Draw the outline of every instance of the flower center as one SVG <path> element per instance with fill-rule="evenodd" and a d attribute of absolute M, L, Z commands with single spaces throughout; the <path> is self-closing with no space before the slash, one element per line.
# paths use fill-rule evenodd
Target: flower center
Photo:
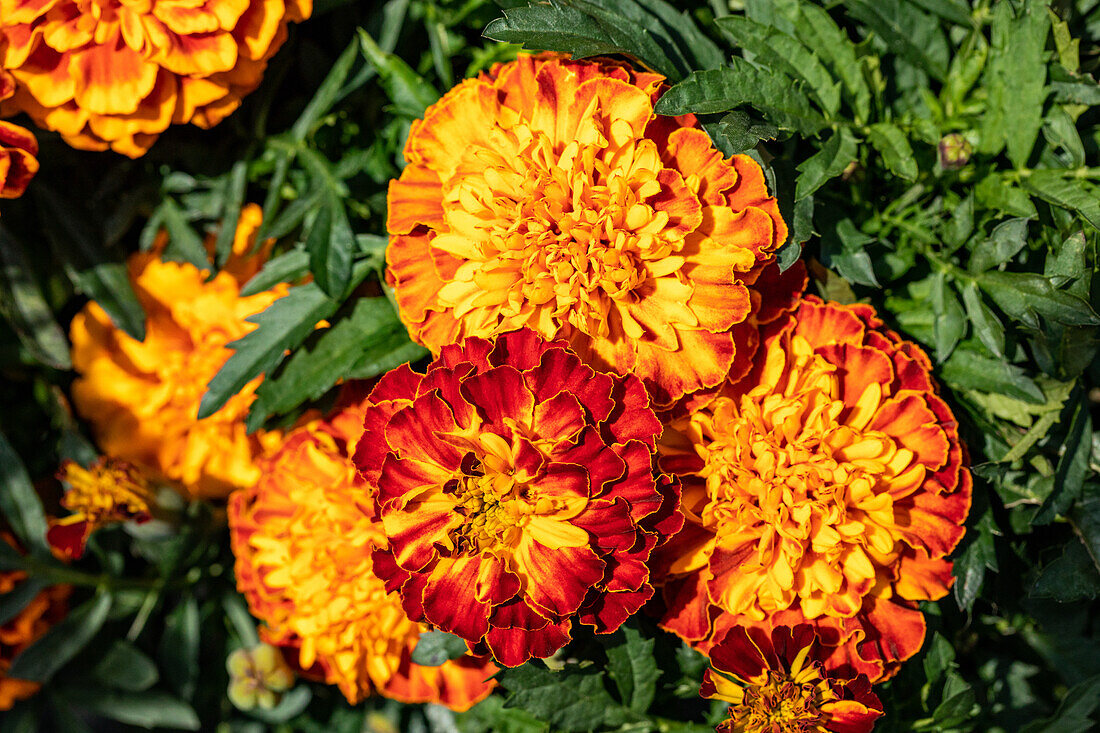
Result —
<path fill-rule="evenodd" d="M 724 396 L 690 418 L 697 452 L 706 464 L 701 472 L 709 500 L 698 521 L 719 535 L 721 548 L 738 556 L 740 574 L 754 576 L 730 595 L 730 612 L 746 612 L 756 616 L 787 608 L 798 599 L 807 617 L 854 612 L 850 604 L 836 596 L 862 596 L 873 585 L 878 567 L 888 566 L 897 555 L 893 497 L 915 489 L 923 478 L 923 467 L 914 464 L 914 455 L 886 435 L 865 426 L 881 397 L 881 388 L 872 384 L 859 404 L 869 409 L 851 409 L 838 399 L 839 389 L 834 367 L 807 349 L 790 357 L 776 383 L 765 383 L 735 401 Z"/>
<path fill-rule="evenodd" d="M 472 149 L 445 187 L 444 210 L 452 234 L 437 237 L 432 244 L 470 260 L 457 271 L 456 279 L 469 279 L 481 286 L 476 302 L 450 302 L 461 313 L 479 305 L 492 305 L 503 318 L 528 317 L 524 322 L 551 335 L 550 318 L 565 320 L 589 336 L 607 337 L 610 332 L 608 314 L 616 302 L 631 302 L 635 290 L 649 278 L 652 264 L 670 257 L 682 246 L 682 234 L 668 232 L 669 215 L 646 203 L 663 189 L 656 176 L 663 168 L 654 142 L 636 139 L 625 122 L 612 122 L 608 131 L 591 121 L 577 131 L 577 140 L 556 147 L 546 134 L 519 123 L 508 130 L 496 130 L 496 150 Z"/>
<path fill-rule="evenodd" d="M 730 719 L 719 729 L 733 733 L 815 733 L 823 730 L 828 717 L 820 709 L 822 695 L 819 686 L 810 681 L 798 682 L 786 674 L 769 670 L 764 684 L 746 686 L 742 703 L 729 708 Z"/>
<path fill-rule="evenodd" d="M 466 518 L 464 522 L 452 532 L 451 537 L 457 551 L 474 555 L 493 549 L 514 546 L 520 538 L 522 517 L 526 514 L 525 490 L 509 470 L 496 470 L 470 454 L 464 462 L 462 475 L 451 481 L 448 487 L 456 496 L 455 512 Z"/>

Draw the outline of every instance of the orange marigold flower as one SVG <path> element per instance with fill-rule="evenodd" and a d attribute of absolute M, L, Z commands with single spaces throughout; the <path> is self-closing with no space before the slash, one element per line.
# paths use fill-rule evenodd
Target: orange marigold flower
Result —
<path fill-rule="evenodd" d="M 150 507 L 154 504 L 154 489 L 136 467 L 124 461 L 107 457 L 102 457 L 87 470 L 70 459 L 62 464 L 58 477 L 70 486 L 61 499 L 62 506 L 73 514 L 60 519 L 52 520 L 46 537 L 50 545 L 67 557 L 79 559 L 83 554 L 88 537 L 99 528 L 124 521 L 145 522 L 152 518 Z"/>
<path fill-rule="evenodd" d="M 428 109 L 423 120 L 413 123 L 405 150 L 406 167 L 388 193 L 388 276 L 395 286 L 400 313 L 413 338 L 437 353 L 443 346 L 469 336 L 488 337 L 527 326 L 546 339 L 563 338 L 589 363 L 612 372 L 637 374 L 661 404 L 724 379 L 743 344 L 731 329 L 748 318 L 752 307 L 748 290 L 788 235 L 774 198 L 769 196 L 760 167 L 746 155 L 724 159 L 692 116 L 655 117 L 652 106 L 663 90 L 663 77 L 606 60 L 582 61 L 551 55 L 521 57 L 459 85 Z"/>
<path fill-rule="evenodd" d="M 88 421 L 103 452 L 141 467 L 152 479 L 172 481 L 188 496 L 224 497 L 234 488 L 249 486 L 261 476 L 255 458 L 278 443 L 281 435 L 262 431 L 247 435 L 244 420 L 261 377 L 254 379 L 215 414 L 198 421 L 197 410 L 208 383 L 233 352 L 225 345 L 256 328 L 246 318 L 263 310 L 287 291 L 285 285 L 243 298 L 239 287 L 261 266 L 267 247 L 249 257 L 260 220 L 260 208 L 250 204 L 242 210 L 230 261 L 215 277 L 191 264 L 161 260 L 156 251 L 136 254 L 129 259 L 130 280 L 146 314 L 146 337 L 140 343 L 115 327 L 107 313 L 92 301 L 71 321 L 72 361 L 79 376 L 72 385 L 76 412 Z M 159 247 L 167 241 L 162 233 Z"/>
<path fill-rule="evenodd" d="M 826 671 L 814 629 L 805 623 L 794 627 L 779 627 L 769 634 L 757 628 L 733 627 L 719 639 L 709 653 L 712 668 L 705 673 L 701 691 L 702 696 L 730 702 L 729 718 L 717 726 L 718 733 L 869 733 L 883 713 L 881 702 L 873 693 L 867 676 L 844 677 Z"/>
<path fill-rule="evenodd" d="M 661 552 L 668 609 L 662 624 L 705 649 L 723 626 L 814 623 L 836 648 L 835 664 L 847 663 L 875 681 L 889 676 L 922 645 L 925 627 L 915 601 L 942 598 L 952 582 L 949 554 L 961 538 L 971 496 L 971 481 L 953 413 L 936 394 L 927 357 L 918 347 L 886 329 L 868 305 L 839 306 L 808 296 L 793 315 L 765 330 L 764 343 L 747 377 L 669 419 L 659 447 L 661 468 L 682 478 L 685 527 Z"/>
<path fill-rule="evenodd" d="M 190 122 L 207 129 L 237 109 L 243 97 L 259 84 L 268 60 L 286 40 L 288 22 L 305 20 L 311 13 L 313 0 L 196 0 L 184 3 L 168 0 L 0 0 L 0 69 L 8 69 L 19 84 L 14 98 L 2 107 L 5 115 L 24 110 L 42 127 L 57 131 L 74 147 L 93 150 L 111 149 L 132 157 L 143 155 L 169 124 Z"/>
<path fill-rule="evenodd" d="M 631 375 L 620 377 L 591 369 L 561 341 L 547 343 L 527 329 L 500 336 L 495 343 L 475 337 L 444 348 L 423 376 L 404 366 L 383 376 L 370 395 L 364 434 L 354 460 L 375 494 L 375 508 L 390 546 L 374 552 L 376 572 L 398 591 L 409 616 L 464 638 L 474 651 L 488 651 L 503 665 L 515 666 L 533 657 L 547 657 L 569 641 L 574 617 L 602 633 L 612 633 L 653 594 L 646 563 L 654 546 L 683 522 L 674 508 L 679 495 L 674 485 L 653 479 L 652 452 L 659 426 L 641 381 Z"/>
<path fill-rule="evenodd" d="M 363 407 L 351 405 L 328 422 L 315 421 L 291 432 L 281 449 L 261 461 L 262 476 L 256 485 L 230 496 L 229 515 L 238 586 L 254 614 L 267 624 L 261 631 L 267 641 L 288 650 L 298 667 L 338 686 L 353 705 L 376 689 L 381 695 L 407 702 L 438 702 L 463 711 L 488 695 L 496 684 L 488 680 L 497 670 L 488 660 L 466 656 L 433 668 L 412 664 L 410 657 L 424 627 L 408 619 L 396 594 L 389 593 L 373 568 L 371 552 L 387 542 L 380 526 L 371 520 L 368 488 L 357 474 L 348 454 L 363 430 Z"/>
<path fill-rule="evenodd" d="M 35 137 L 24 128 L 5 121 L 0 121 L 0 198 L 16 198 L 22 195 L 31 179 L 37 173 L 39 166 L 37 159 L 38 147 Z M 11 75 L 0 69 L 0 102 L 14 94 L 15 83 Z"/>
<path fill-rule="evenodd" d="M 25 699 L 36 693 L 40 687 L 40 683 L 9 677 L 8 672 L 14 659 L 48 630 L 64 618 L 68 610 L 67 599 L 71 590 L 70 586 L 55 585 L 42 590 L 16 615 L 0 626 L 0 711 L 9 710 L 19 700 Z M 27 579 L 27 575 L 22 571 L 1 570 L 0 575 L 0 596 L 12 591 Z M 13 538 L 6 533 L 0 533 L 0 541 L 19 549 Z"/>

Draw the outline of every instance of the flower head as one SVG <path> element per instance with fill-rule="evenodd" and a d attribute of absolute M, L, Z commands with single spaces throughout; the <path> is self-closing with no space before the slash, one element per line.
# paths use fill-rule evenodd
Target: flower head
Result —
<path fill-rule="evenodd" d="M 364 436 L 355 455 L 356 465 L 375 493 L 375 508 L 390 545 L 375 552 L 376 572 L 399 591 L 408 615 L 466 639 L 474 650 L 489 650 L 498 661 L 512 667 L 532 657 L 547 657 L 570 640 L 573 617 L 603 633 L 613 632 L 653 594 L 646 562 L 656 544 L 679 526 L 674 485 L 654 479 L 651 453 L 659 426 L 640 380 L 632 376 L 620 377 L 593 370 L 561 342 L 545 343 L 530 329 L 503 335 L 494 343 L 474 337 L 444 348 L 423 376 L 404 366 L 385 375 L 370 394 Z"/>
<path fill-rule="evenodd" d="M 5 121 L 0 121 L 0 198 L 16 198 L 22 195 L 31 179 L 36 173 L 39 167 L 37 159 L 38 147 L 35 137 L 24 128 Z M 11 75 L 0 69 L 0 101 L 8 98 L 14 93 L 15 83 Z"/>
<path fill-rule="evenodd" d="M 662 468 L 682 477 L 685 529 L 663 550 L 661 562 L 670 580 L 664 592 L 670 608 L 662 624 L 694 643 L 708 646 L 721 626 L 745 623 L 793 624 L 804 620 L 829 629 L 838 659 L 877 680 L 894 672 L 898 662 L 917 652 L 923 640 L 924 622 L 913 602 L 943 597 L 951 583 L 951 563 L 945 559 L 961 538 L 970 500 L 971 481 L 953 415 L 936 393 L 925 354 L 884 327 L 867 305 L 838 306 L 808 296 L 793 315 L 770 326 L 750 373 L 744 379 L 669 419 L 660 447 Z"/>
<path fill-rule="evenodd" d="M 233 352 L 225 345 L 256 328 L 246 317 L 262 311 L 285 292 L 285 285 L 247 297 L 240 294 L 241 284 L 257 270 L 265 252 L 249 257 L 260 217 L 258 206 L 243 208 L 234 244 L 235 257 L 215 276 L 188 263 L 164 261 L 154 252 L 135 254 L 129 261 L 130 280 L 146 314 L 146 338 L 139 342 L 118 329 L 100 306 L 92 301 L 74 319 L 71 326 L 72 360 L 79 375 L 72 386 L 75 408 L 90 424 L 103 452 L 139 466 L 154 480 L 167 479 L 190 496 L 223 497 L 233 489 L 254 484 L 260 474 L 254 459 L 279 441 L 279 435 L 261 431 L 248 435 L 243 421 L 261 378 L 253 379 L 220 410 L 206 419 L 196 419 L 199 405 L 208 383 Z"/>
<path fill-rule="evenodd" d="M 715 728 L 721 733 L 869 733 L 883 712 L 880 701 L 871 691 L 870 683 L 864 674 L 853 677 L 839 676 L 826 670 L 820 658 L 821 647 L 811 626 L 804 624 L 794 627 L 780 627 L 769 633 L 757 628 L 733 627 L 718 640 L 709 653 L 712 668 L 705 673 L 701 693 L 705 697 L 720 699 L 730 703 L 729 718 Z"/>
<path fill-rule="evenodd" d="M 62 506 L 72 512 L 70 516 L 52 521 L 47 536 L 50 545 L 69 557 L 78 559 L 82 556 L 86 542 L 91 533 L 104 526 L 124 521 L 145 522 L 152 518 L 150 507 L 154 504 L 154 489 L 138 469 L 125 461 L 104 457 L 86 469 L 70 459 L 62 464 L 58 477 L 70 486 L 61 499 Z"/>
<path fill-rule="evenodd" d="M 394 284 L 402 318 L 414 339 L 435 351 L 469 336 L 487 337 L 527 326 L 545 339 L 563 338 L 589 363 L 601 369 L 638 375 L 661 404 L 723 380 L 743 344 L 732 329 L 751 314 L 749 289 L 788 234 L 758 165 L 746 155 L 725 160 L 693 117 L 655 117 L 652 105 L 662 91 L 663 78 L 606 60 L 580 61 L 554 55 L 524 56 L 453 88 L 412 127 L 405 152 L 408 164 L 388 195 L 388 276 Z"/>
<path fill-rule="evenodd" d="M 243 97 L 258 85 L 268 60 L 285 41 L 287 22 L 304 20 L 312 10 L 311 0 L 199 0 L 183 3 L 172 0 L 57 0 L 0 0 L 0 69 L 8 69 L 19 84 L 14 98 L 3 106 L 4 114 L 25 111 L 42 127 L 57 131 L 75 148 L 98 150 L 112 149 L 132 157 L 141 156 L 170 124 L 191 122 L 203 128 L 214 126 L 238 107 Z"/>
<path fill-rule="evenodd" d="M 348 454 L 363 430 L 363 410 L 352 404 L 327 422 L 316 421 L 291 431 L 282 448 L 261 462 L 262 474 L 256 485 L 230 496 L 229 515 L 238 586 L 247 599 L 253 614 L 265 622 L 263 637 L 291 653 L 299 667 L 337 685 L 350 702 L 355 703 L 375 690 L 386 696 L 408 702 L 437 702 L 462 710 L 488 695 L 495 683 L 485 681 L 496 671 L 490 662 L 467 656 L 432 669 L 411 663 L 410 656 L 424 627 L 408 619 L 396 595 L 388 593 L 372 564 L 371 552 L 387 542 L 380 526 L 371 520 L 369 490 L 357 474 Z"/>
<path fill-rule="evenodd" d="M 239 710 L 250 710 L 255 708 L 270 709 L 276 706 L 282 693 L 290 689 L 294 682 L 293 672 L 284 660 L 278 649 L 268 644 L 262 643 L 252 648 L 240 648 L 231 652 L 226 661 L 226 667 L 230 677 L 228 692 L 229 699 Z"/>
<path fill-rule="evenodd" d="M 63 619 L 68 611 L 67 600 L 71 590 L 70 586 L 56 585 L 43 589 L 20 611 L 0 626 L 0 711 L 10 710 L 17 700 L 25 699 L 36 693 L 40 687 L 40 683 L 9 677 L 8 672 L 14 659 L 48 630 Z M 20 570 L 0 570 L 0 595 L 8 594 L 27 579 L 27 574 Z M 13 538 L 6 533 L 0 533 L 0 541 L 19 549 Z"/>

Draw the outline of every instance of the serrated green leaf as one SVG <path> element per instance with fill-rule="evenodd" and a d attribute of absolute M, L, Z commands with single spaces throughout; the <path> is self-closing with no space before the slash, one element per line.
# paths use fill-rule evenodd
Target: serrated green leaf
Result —
<path fill-rule="evenodd" d="M 965 312 L 951 288 L 947 283 L 945 273 L 937 272 L 932 277 L 931 304 L 934 317 L 933 324 L 933 338 L 936 362 L 943 362 L 948 358 L 966 332 Z"/>
<path fill-rule="evenodd" d="M 842 127 L 833 133 L 815 154 L 798 165 L 797 169 L 800 173 L 796 183 L 795 200 L 798 201 L 812 194 L 832 178 L 839 176 L 856 157 L 858 153 L 858 143 L 848 127 Z"/>
<path fill-rule="evenodd" d="M 318 209 L 306 235 L 304 244 L 310 260 L 310 269 L 318 286 L 329 296 L 342 301 L 351 278 L 352 256 L 357 246 L 341 200 L 334 193 L 325 197 L 323 205 Z"/>
<path fill-rule="evenodd" d="M 599 23 L 579 10 L 557 4 L 543 6 L 519 7 L 506 10 L 501 18 L 494 20 L 485 28 L 484 36 L 495 41 L 521 44 L 528 51 L 551 50 L 569 54 L 575 58 L 585 58 L 598 55 L 626 52 Z"/>
<path fill-rule="evenodd" d="M 941 82 L 946 77 L 949 53 L 947 41 L 936 19 L 916 7 L 901 0 L 847 0 L 846 4 L 852 17 L 864 23 L 878 35 L 901 56 Z"/>
<path fill-rule="evenodd" d="M 833 235 L 826 237 L 822 248 L 822 258 L 825 265 L 834 269 L 846 280 L 870 286 L 879 286 L 871 258 L 866 248 L 876 240 L 858 229 L 849 217 L 837 222 Z"/>
<path fill-rule="evenodd" d="M 8 672 L 12 677 L 39 682 L 46 682 L 88 644 L 104 624 L 112 604 L 110 593 L 100 592 L 95 597 L 71 612 L 63 621 L 52 627 L 41 637 L 14 659 Z"/>
<path fill-rule="evenodd" d="M 912 0 L 913 3 L 932 13 L 961 26 L 970 26 L 972 22 L 969 4 L 964 0 Z"/>
<path fill-rule="evenodd" d="M 943 676 L 946 672 L 954 667 L 955 653 L 952 644 L 938 632 L 933 632 L 927 648 L 924 653 L 922 663 L 926 678 L 929 683 L 934 683 Z"/>
<path fill-rule="evenodd" d="M 1100 228 L 1100 189 L 1090 185 L 1082 179 L 1066 178 L 1059 170 L 1035 170 L 1021 182 L 1024 187 L 1049 203 L 1074 211 L 1086 219 L 1093 227 Z"/>
<path fill-rule="evenodd" d="M 1013 216 L 1034 219 L 1038 217 L 1038 213 L 1028 194 L 1003 175 L 991 174 L 981 180 L 974 190 L 978 202 L 983 206 Z"/>
<path fill-rule="evenodd" d="M 305 276 L 310 270 L 309 254 L 302 248 L 290 250 L 265 262 L 261 270 L 246 282 L 241 291 L 241 296 L 246 297 L 267 290 L 280 283 L 298 280 Z"/>
<path fill-rule="evenodd" d="M 1002 222 L 996 226 L 989 237 L 972 248 L 968 269 L 972 272 L 981 272 L 1006 263 L 1020 251 L 1026 244 L 1028 239 L 1028 218 L 1016 218 Z"/>
<path fill-rule="evenodd" d="M 994 541 L 994 526 L 992 514 L 988 510 L 968 533 L 960 552 L 954 558 L 952 571 L 956 581 L 953 589 L 954 595 L 960 609 L 970 611 L 982 588 L 987 570 L 997 571 L 998 567 Z"/>
<path fill-rule="evenodd" d="M 868 129 L 868 140 L 880 154 L 886 167 L 894 174 L 906 180 L 915 180 L 919 171 L 916 160 L 905 134 L 893 123 L 881 122 L 871 125 Z"/>
<path fill-rule="evenodd" d="M 932 716 L 933 722 L 939 726 L 938 730 L 949 730 L 964 723 L 974 716 L 978 711 L 975 692 L 970 686 L 963 683 L 963 690 L 949 694 L 948 687 L 952 679 L 962 679 L 952 674 L 948 678 L 948 683 L 945 687 L 944 694 L 944 699 L 934 711 Z"/>
<path fill-rule="evenodd" d="M 989 56 L 989 45 L 980 29 L 974 29 L 964 44 L 956 51 L 952 59 L 941 96 L 945 103 L 956 107 L 961 106 L 983 72 Z"/>
<path fill-rule="evenodd" d="M 360 44 L 363 55 L 375 68 L 381 80 L 383 88 L 399 113 L 412 117 L 422 117 L 426 108 L 438 100 L 440 96 L 438 91 L 426 80 L 418 74 L 401 58 L 382 49 L 361 27 L 359 31 Z"/>
<path fill-rule="evenodd" d="M 615 684 L 623 705 L 638 713 L 643 713 L 648 710 L 656 694 L 656 683 L 661 674 L 653 655 L 654 643 L 653 639 L 643 637 L 639 630 L 631 625 L 625 625 L 611 636 L 600 638 L 608 658 L 608 675 Z"/>
<path fill-rule="evenodd" d="M 736 110 L 724 116 L 718 123 L 718 133 L 725 137 L 731 150 L 735 153 L 741 153 L 755 147 L 761 140 L 774 140 L 778 133 L 778 128 L 768 122 L 757 119 L 742 110 Z"/>
<path fill-rule="evenodd" d="M 861 122 L 867 119 L 870 113 L 870 90 L 856 55 L 854 44 L 823 8 L 807 3 L 800 3 L 797 22 L 793 23 L 794 32 L 807 47 L 815 50 L 827 66 L 841 81 L 856 114 L 856 119 Z"/>
<path fill-rule="evenodd" d="M 69 352 L 69 343 L 53 316 L 51 309 L 36 281 L 21 244 L 15 241 L 4 227 L 0 226 L 0 310 L 16 333 L 20 341 L 34 359 L 40 363 L 58 370 L 67 370 L 72 368 Z"/>
<path fill-rule="evenodd" d="M 1064 444 L 1064 451 L 1059 458 L 1054 477 L 1054 490 L 1036 513 L 1033 523 L 1044 524 L 1054 520 L 1056 516 L 1063 515 L 1081 495 L 1084 489 L 1085 481 L 1090 472 L 1089 463 L 1091 452 L 1092 424 L 1089 404 L 1086 399 L 1078 397 L 1072 405 L 1072 414 Z"/>
<path fill-rule="evenodd" d="M 743 16 L 730 15 L 716 21 L 719 27 L 733 39 L 739 46 L 752 54 L 757 62 L 768 67 L 780 69 L 793 79 L 799 79 L 805 82 L 809 91 L 825 111 L 834 115 L 840 107 L 840 83 L 834 80 L 815 52 L 805 46 L 796 38 L 776 28 L 770 28 Z"/>
<path fill-rule="evenodd" d="M 984 303 L 977 285 L 972 282 L 962 284 L 961 291 L 963 303 L 974 334 L 981 342 L 994 356 L 1003 357 L 1005 353 L 1005 329 L 1000 320 Z"/>
<path fill-rule="evenodd" d="M 148 689 L 158 681 L 159 674 L 156 666 L 150 658 L 130 642 L 123 639 L 116 639 L 104 655 L 92 670 L 92 675 L 107 687 L 128 692 L 139 692 Z"/>
<path fill-rule="evenodd" d="M 1090 326 L 1100 325 L 1100 318 L 1085 300 L 1071 293 L 1053 287 L 1049 279 L 1041 275 L 1029 273 L 1014 273 L 991 270 L 978 274 L 976 281 L 983 291 L 1009 316 L 1033 328 L 1038 328 L 1040 324 L 1035 315 L 1063 325 Z"/>
<path fill-rule="evenodd" d="M 962 344 L 942 366 L 941 374 L 945 382 L 962 389 L 1005 394 L 1019 399 L 1037 404 L 1045 403 L 1045 397 L 1034 381 L 1027 377 L 1023 370 L 1000 359 L 989 358 Z"/>
<path fill-rule="evenodd" d="M 731 68 L 693 72 L 683 81 L 669 89 L 657 102 L 654 112 L 665 115 L 678 115 L 691 112 L 700 114 L 726 112 L 745 104 L 755 107 L 779 127 L 813 135 L 825 127 L 826 123 L 821 114 L 815 110 L 804 92 L 781 74 L 755 67 L 743 59 L 735 57 L 730 60 Z"/>
<path fill-rule="evenodd" d="M 21 460 L 9 443 L 3 433 L 0 433 L 0 511 L 22 544 L 32 553 L 46 557 L 51 555 L 46 539 L 47 523 L 41 501 Z"/>
<path fill-rule="evenodd" d="M 167 616 L 164 623 L 164 630 L 158 650 L 158 658 L 166 683 L 174 693 L 189 701 L 194 695 L 199 674 L 200 630 L 200 618 L 198 604 L 193 595 L 186 595 Z"/>
<path fill-rule="evenodd" d="M 501 674 L 500 680 L 502 687 L 510 694 L 504 706 L 521 708 L 551 725 L 552 729 L 564 731 L 585 731 L 601 729 L 605 718 L 618 707 L 605 688 L 602 670 L 592 667 L 580 668 L 569 663 L 562 671 L 552 671 L 531 662 Z"/>
<path fill-rule="evenodd" d="M 982 81 L 987 93 L 987 108 L 982 118 L 980 151 L 994 156 L 1007 145 L 1009 158 L 1017 168 L 1025 166 L 1042 124 L 1042 112 L 1045 95 L 1046 67 L 1044 50 L 1050 22 L 1046 12 L 1035 3 L 1025 2 L 1017 14 L 1012 3 L 998 3 L 994 6 L 990 54 Z"/>
<path fill-rule="evenodd" d="M 411 656 L 411 661 L 417 664 L 428 667 L 438 667 L 450 660 L 457 659 L 468 652 L 467 643 L 462 639 L 452 634 L 441 631 L 429 631 L 421 633 Z"/>
<path fill-rule="evenodd" d="M 164 728 L 188 730 L 200 730 L 201 723 L 193 708 L 182 701 L 160 690 L 149 690 L 138 692 L 127 692 L 104 689 L 76 687 L 67 690 L 67 696 L 71 702 L 108 719 L 146 728 Z"/>

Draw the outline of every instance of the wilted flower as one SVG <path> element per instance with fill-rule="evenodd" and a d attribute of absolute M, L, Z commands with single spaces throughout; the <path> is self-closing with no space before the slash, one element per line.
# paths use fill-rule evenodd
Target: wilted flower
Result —
<path fill-rule="evenodd" d="M 971 494 L 971 480 L 953 414 L 936 394 L 927 357 L 918 347 L 885 328 L 868 305 L 838 306 L 808 296 L 793 315 L 771 326 L 749 376 L 670 418 L 660 444 L 662 468 L 682 478 L 685 527 L 662 551 L 668 609 L 662 625 L 705 649 L 722 627 L 744 623 L 793 625 L 805 620 L 828 631 L 838 664 L 848 664 L 875 680 L 888 676 L 921 646 L 926 626 L 914 602 L 942 598 L 953 580 L 947 556 L 962 537 Z"/>
<path fill-rule="evenodd" d="M 246 297 L 240 295 L 240 285 L 259 269 L 267 248 L 249 257 L 261 216 L 259 208 L 250 204 L 242 210 L 230 262 L 215 277 L 191 264 L 162 260 L 155 251 L 136 254 L 129 259 L 130 280 L 146 314 L 146 337 L 139 342 L 118 329 L 98 303 L 91 302 L 71 321 L 72 361 L 79 375 L 72 387 L 76 411 L 90 423 L 101 450 L 138 466 L 152 478 L 174 481 L 187 496 L 224 497 L 234 488 L 249 486 L 260 477 L 255 458 L 279 442 L 280 435 L 261 431 L 247 435 L 244 420 L 261 378 L 254 379 L 212 416 L 197 420 L 198 407 L 207 385 L 233 352 L 225 345 L 257 327 L 245 319 L 263 310 L 286 291 L 284 285 Z M 166 242 L 162 234 L 157 250 Z"/>
<path fill-rule="evenodd" d="M 372 566 L 371 551 L 387 542 L 380 526 L 371 521 L 369 489 L 358 476 L 348 454 L 363 430 L 363 409 L 351 405 L 328 422 L 315 422 L 293 430 L 279 451 L 261 461 L 262 476 L 255 486 L 230 496 L 229 515 L 238 586 L 254 614 L 267 625 L 261 630 L 265 640 L 289 650 L 301 668 L 334 683 L 353 705 L 373 691 L 406 702 L 436 702 L 463 710 L 488 695 L 496 683 L 487 680 L 497 670 L 489 661 L 466 656 L 432 668 L 412 664 L 410 656 L 424 627 L 408 619 L 396 594 L 389 594 Z"/>
<path fill-rule="evenodd" d="M 653 107 L 665 79 L 606 60 L 582 61 L 551 55 L 518 58 L 453 88 L 412 127 L 404 155 L 409 165 L 390 187 L 388 199 L 388 269 L 402 318 L 413 338 L 435 352 L 468 336 L 488 337 L 527 326 L 545 339 L 564 338 L 584 360 L 597 368 L 639 376 L 660 404 L 722 381 L 743 345 L 730 330 L 751 315 L 749 289 L 788 234 L 758 164 L 744 154 L 725 160 L 693 117 L 655 117 Z"/>
<path fill-rule="evenodd" d="M 35 137 L 26 129 L 8 122 L 0 120 L 0 198 L 16 198 L 22 195 L 31 179 L 38 172 L 39 165 L 37 160 L 38 146 Z M 15 88 L 14 79 L 0 68 L 0 102 L 11 96 Z"/>
<path fill-rule="evenodd" d="M 474 337 L 444 348 L 423 376 L 404 366 L 385 375 L 370 394 L 364 436 L 354 457 L 361 474 L 376 493 L 375 508 L 390 545 L 375 552 L 375 571 L 399 592 L 408 615 L 466 639 L 473 650 L 488 650 L 501 664 L 515 666 L 532 657 L 547 657 L 569 641 L 574 617 L 604 634 L 614 631 L 653 594 L 646 563 L 654 546 L 683 521 L 675 511 L 676 487 L 654 479 L 651 453 L 659 427 L 640 379 L 594 371 L 560 341 L 546 343 L 529 329 L 500 336 L 495 343 Z"/>
<path fill-rule="evenodd" d="M 0 626 L 0 711 L 11 709 L 15 702 L 29 697 L 38 691 L 40 683 L 9 677 L 8 672 L 14 659 L 48 630 L 63 619 L 68 611 L 67 599 L 71 590 L 69 586 L 55 585 L 42 590 L 20 611 Z M 10 593 L 19 585 L 27 580 L 27 574 L 20 570 L 0 570 L 0 596 Z M 18 549 L 16 542 L 6 533 L 0 533 L 0 540 Z"/>
<path fill-rule="evenodd" d="M 259 84 L 268 60 L 285 40 L 287 22 L 304 20 L 312 11 L 312 0 L 198 0 L 194 2 L 110 0 L 0 0 L 0 69 L 8 69 L 19 83 L 14 99 L 3 105 L 3 113 L 27 112 L 40 127 L 58 131 L 75 148 L 98 150 L 112 149 L 132 157 L 141 156 L 170 124 L 191 122 L 203 128 L 214 126 L 238 107 L 242 98 Z"/>
<path fill-rule="evenodd" d="M 231 652 L 226 661 L 226 667 L 230 677 L 227 693 L 230 701 L 239 709 L 248 711 L 255 708 L 270 709 L 276 706 L 281 698 L 281 694 L 291 688 L 294 682 L 293 672 L 284 660 L 281 653 L 273 646 L 262 643 L 252 648 L 240 648 Z"/>
<path fill-rule="evenodd" d="M 729 718 L 717 726 L 718 733 L 869 733 L 883 712 L 881 702 L 873 693 L 866 675 L 844 676 L 827 671 L 821 660 L 822 649 L 811 626 L 804 624 L 794 627 L 780 627 L 769 633 L 757 628 L 733 627 L 718 640 L 709 653 L 712 668 L 705 673 L 701 693 L 705 697 L 720 699 L 730 703 Z"/>
<path fill-rule="evenodd" d="M 47 535 L 50 545 L 69 557 L 79 559 L 83 554 L 86 542 L 91 533 L 104 526 L 120 522 L 131 521 L 142 523 L 152 518 L 150 507 L 154 504 L 154 489 L 137 468 L 123 461 L 107 457 L 102 457 L 87 470 L 71 459 L 62 464 L 58 477 L 70 486 L 61 499 L 62 506 L 73 514 L 51 522 Z"/>

